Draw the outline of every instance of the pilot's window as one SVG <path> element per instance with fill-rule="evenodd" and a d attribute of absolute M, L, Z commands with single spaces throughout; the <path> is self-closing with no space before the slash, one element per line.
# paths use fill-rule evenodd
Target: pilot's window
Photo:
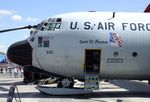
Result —
<path fill-rule="evenodd" d="M 43 24 L 40 30 L 45 31 L 47 30 L 50 31 L 60 30 L 61 24 L 62 19 L 60 18 L 51 18 L 47 20 L 47 22 Z"/>
<path fill-rule="evenodd" d="M 56 20 L 56 18 L 51 18 L 51 21 L 49 22 L 55 22 Z"/>
<path fill-rule="evenodd" d="M 47 21 L 44 25 L 45 26 L 49 25 L 48 24 Z"/>
<path fill-rule="evenodd" d="M 41 30 L 44 31 L 45 27 L 41 27 Z"/>
<path fill-rule="evenodd" d="M 58 29 L 59 31 L 61 24 L 62 23 L 57 23 L 56 25 L 56 29 Z"/>
<path fill-rule="evenodd" d="M 55 22 L 61 22 L 61 18 L 57 18 L 57 21 Z"/>
<path fill-rule="evenodd" d="M 42 23 L 38 24 L 37 28 L 35 29 L 39 29 L 37 30 L 41 29 L 41 28 L 44 23 L 43 21 Z"/>
<path fill-rule="evenodd" d="M 54 30 L 55 26 L 55 24 L 53 23 L 49 23 L 47 31 L 48 30 Z"/>
<path fill-rule="evenodd" d="M 50 18 L 46 21 L 49 22 L 51 21 L 51 18 Z"/>
<path fill-rule="evenodd" d="M 42 25 L 41 30 L 43 31 L 47 29 L 47 27 L 48 23 L 46 22 Z"/>

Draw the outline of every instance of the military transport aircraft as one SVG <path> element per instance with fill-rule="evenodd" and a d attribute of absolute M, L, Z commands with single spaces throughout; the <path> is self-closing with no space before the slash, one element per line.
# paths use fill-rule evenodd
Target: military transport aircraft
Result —
<path fill-rule="evenodd" d="M 94 90 L 99 89 L 99 79 L 117 79 L 140 80 L 148 80 L 150 84 L 150 12 L 150 4 L 145 11 L 145 13 L 134 13 L 112 12 L 98 12 L 94 11 L 86 12 L 79 12 L 63 14 L 54 16 L 47 19 L 36 25 L 4 30 L 0 31 L 1 33 L 4 32 L 28 28 L 32 30 L 30 36 L 26 40 L 14 43 L 8 48 L 7 55 L 8 59 L 13 62 L 23 66 L 31 66 L 27 70 L 33 69 L 37 69 L 36 71 L 39 73 L 45 73 L 49 74 L 53 76 L 59 77 L 58 87 L 72 88 L 74 84 L 74 79 L 78 79 L 85 82 L 85 89 Z"/>

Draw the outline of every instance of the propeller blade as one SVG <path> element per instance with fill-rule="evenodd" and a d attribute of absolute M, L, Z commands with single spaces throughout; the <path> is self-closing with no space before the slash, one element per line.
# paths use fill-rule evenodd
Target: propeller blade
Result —
<path fill-rule="evenodd" d="M 36 28 L 38 26 L 36 25 L 32 25 L 34 26 L 29 25 L 28 26 L 15 28 L 10 29 L 0 30 L 0 34 L 1 33 L 12 31 L 18 30 L 27 29 Z"/>

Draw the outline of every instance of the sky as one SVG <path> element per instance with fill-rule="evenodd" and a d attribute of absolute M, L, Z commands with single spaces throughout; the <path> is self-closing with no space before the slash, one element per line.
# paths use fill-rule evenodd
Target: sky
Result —
<path fill-rule="evenodd" d="M 150 2 L 150 0 L 0 0 L 0 30 L 6 29 L 9 28 L 20 27 L 28 25 L 34 25 L 39 23 L 45 19 L 58 14 L 73 12 L 84 11 L 99 11 L 126 12 L 143 12 L 144 10 Z M 7 52 L 8 47 L 13 43 L 18 41 L 26 39 L 28 37 L 29 37 L 30 30 L 19 30 L 21 31 L 16 31 L 4 33 L 0 33 L 0 52 Z"/>

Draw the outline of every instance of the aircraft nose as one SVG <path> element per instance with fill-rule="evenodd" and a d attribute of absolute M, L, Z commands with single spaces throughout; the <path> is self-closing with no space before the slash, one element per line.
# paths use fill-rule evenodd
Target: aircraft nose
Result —
<path fill-rule="evenodd" d="M 7 58 L 11 61 L 19 65 L 32 65 L 32 49 L 30 45 L 27 40 L 22 40 L 24 41 L 17 42 L 11 45 L 8 49 L 7 54 Z"/>

